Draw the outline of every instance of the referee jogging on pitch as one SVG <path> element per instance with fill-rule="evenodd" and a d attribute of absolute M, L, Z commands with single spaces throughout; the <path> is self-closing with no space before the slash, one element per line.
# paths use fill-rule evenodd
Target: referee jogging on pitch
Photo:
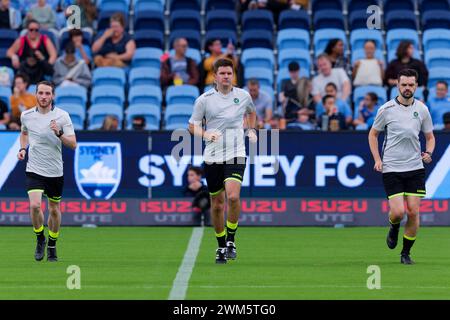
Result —
<path fill-rule="evenodd" d="M 426 195 L 425 184 L 425 171 L 423 163 L 430 164 L 435 145 L 432 120 L 427 106 L 413 97 L 418 84 L 418 75 L 416 71 L 411 69 L 404 69 L 398 73 L 398 85 L 399 96 L 381 106 L 377 113 L 374 123 L 369 133 L 369 144 L 375 162 L 374 169 L 382 173 L 383 181 L 390 208 L 389 217 L 390 227 L 386 243 L 391 250 L 397 246 L 400 223 L 405 213 L 404 201 L 406 200 L 407 221 L 403 238 L 403 248 L 401 252 L 401 264 L 413 264 L 410 255 L 410 251 L 416 239 L 420 221 L 419 217 L 420 199 Z M 378 149 L 378 136 L 380 131 L 385 131 L 383 150 L 381 158 Z M 421 152 L 419 137 L 420 131 L 424 132 L 426 142 L 425 151 Z"/>
<path fill-rule="evenodd" d="M 201 136 L 206 142 L 204 153 L 204 170 L 211 199 L 211 216 L 218 245 L 216 252 L 216 263 L 223 264 L 229 259 L 236 259 L 235 233 L 237 229 L 240 212 L 240 191 L 246 165 L 246 155 L 243 126 L 245 114 L 248 124 L 248 135 L 250 142 L 254 143 L 258 140 L 255 132 L 256 114 L 251 96 L 245 90 L 232 86 L 234 65 L 232 61 L 227 59 L 218 59 L 214 64 L 215 86 L 197 98 L 192 116 L 189 121 L 189 131 L 196 136 Z M 224 216 L 225 193 L 226 194 L 228 212 L 225 231 Z M 201 127 L 205 118 L 206 130 Z"/>
<path fill-rule="evenodd" d="M 17 156 L 19 160 L 24 160 L 28 149 L 28 160 L 26 168 L 26 185 L 30 203 L 30 213 L 34 231 L 37 236 L 37 243 L 35 253 L 35 259 L 40 262 L 44 257 L 45 253 L 46 239 L 44 233 L 44 215 L 41 208 L 42 194 L 48 198 L 49 215 L 48 220 L 49 235 L 47 251 L 47 261 L 57 261 L 56 244 L 59 234 L 61 221 L 60 202 L 62 196 L 63 184 L 62 144 L 74 150 L 77 144 L 73 126 L 69 114 L 53 105 L 54 93 L 54 84 L 45 80 L 37 84 L 36 91 L 37 106 L 22 113 L 21 118 L 21 129 L 20 140 L 21 148 Z"/>

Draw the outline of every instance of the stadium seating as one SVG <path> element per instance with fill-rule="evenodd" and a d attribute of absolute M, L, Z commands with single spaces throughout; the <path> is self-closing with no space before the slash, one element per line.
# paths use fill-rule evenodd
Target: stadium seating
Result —
<path fill-rule="evenodd" d="M 320 29 L 322 30 L 317 30 L 314 34 L 313 41 L 315 49 L 315 56 L 317 56 L 324 51 L 329 41 L 330 40 L 334 38 L 338 38 L 342 40 L 344 43 L 344 48 L 348 47 L 347 46 L 347 43 L 346 36 L 344 31 L 339 29 Z"/>
<path fill-rule="evenodd" d="M 383 48 L 383 38 L 381 32 L 381 31 L 374 29 L 356 29 L 351 32 L 350 37 L 350 43 L 352 50 L 365 48 L 364 47 L 364 45 L 367 40 L 371 40 L 375 41 L 377 49 L 382 50 Z"/>
<path fill-rule="evenodd" d="M 313 0 L 312 3 L 312 11 L 315 12 L 323 10 L 327 10 L 330 9 L 342 11 L 342 0 Z"/>
<path fill-rule="evenodd" d="M 236 4 L 236 0 L 206 0 L 206 3 L 205 8 L 206 6 L 206 11 L 217 10 L 235 10 Z"/>
<path fill-rule="evenodd" d="M 70 34 L 69 31 L 64 31 L 60 34 L 59 41 L 59 45 L 61 52 L 65 47 L 70 38 Z M 91 45 L 92 41 L 92 36 L 89 32 L 85 31 L 82 31 L 83 35 L 82 37 L 83 39 L 83 44 L 89 46 Z"/>
<path fill-rule="evenodd" d="M 88 129 L 93 130 L 101 128 L 105 117 L 111 115 L 117 117 L 118 121 L 118 128 L 121 129 L 122 127 L 123 115 L 123 111 L 122 107 L 114 104 L 110 104 L 106 103 L 105 104 L 99 103 L 101 104 L 93 104 L 88 111 L 88 123 L 89 121 Z"/>
<path fill-rule="evenodd" d="M 426 30 L 435 28 L 450 29 L 450 11 L 434 10 L 430 10 L 422 14 L 422 25 L 423 30 Z"/>
<path fill-rule="evenodd" d="M 272 32 L 274 23 L 272 11 L 262 9 L 260 10 L 251 10 L 245 11 L 242 15 L 242 30 L 245 31 L 254 30 L 267 31 Z"/>
<path fill-rule="evenodd" d="M 231 40 L 234 45 L 238 44 L 237 43 L 237 36 L 235 31 L 234 30 L 222 29 L 216 29 L 208 31 L 207 30 L 205 37 L 205 45 L 207 42 L 211 40 L 220 39 L 223 47 L 225 48 L 230 40 Z M 206 51 L 209 48 L 205 48 Z"/>
<path fill-rule="evenodd" d="M 5 66 L 0 66 L 0 70 L 3 74 L 3 71 L 7 73 L 8 75 L 9 81 L 9 85 L 7 86 L 11 86 L 13 85 L 14 77 L 14 70 L 12 68 Z M 5 84 L 0 84 L 0 86 L 5 86 Z"/>
<path fill-rule="evenodd" d="M 348 21 L 349 27 L 350 30 L 361 29 L 362 29 L 366 28 L 367 31 L 367 21 L 369 16 L 369 15 L 365 9 L 360 10 L 356 10 L 352 11 L 349 15 Z"/>
<path fill-rule="evenodd" d="M 340 10 L 320 10 L 314 14 L 313 25 L 315 30 L 324 29 L 328 29 L 332 28 L 344 30 L 344 16 Z"/>
<path fill-rule="evenodd" d="M 422 14 L 428 11 L 433 10 L 449 11 L 450 9 L 450 3 L 446 0 L 419 0 L 419 10 Z"/>
<path fill-rule="evenodd" d="M 390 13 L 388 12 L 399 10 L 403 10 L 414 11 L 414 0 L 384 0 L 383 7 L 385 13 Z"/>
<path fill-rule="evenodd" d="M 403 10 L 394 10 L 386 13 L 385 18 L 385 25 L 387 30 L 398 29 L 400 28 L 416 30 L 417 28 L 416 19 L 415 15 L 413 11 Z"/>
<path fill-rule="evenodd" d="M 126 76 L 125 72 L 122 68 L 114 67 L 99 67 L 94 69 L 93 73 L 92 82 L 93 86 L 106 85 L 116 85 L 114 86 L 124 87 L 126 83 Z"/>
<path fill-rule="evenodd" d="M 91 104 L 100 104 L 117 105 L 122 108 L 125 100 L 124 91 L 122 87 L 107 85 L 100 86 L 94 86 L 91 93 Z"/>
<path fill-rule="evenodd" d="M 129 1 L 125 0 L 97 0 L 97 6 L 99 7 L 100 11 L 116 11 L 123 12 L 127 13 L 129 8 Z"/>
<path fill-rule="evenodd" d="M 170 33 L 169 40 L 169 45 L 172 49 L 174 40 L 178 38 L 185 38 L 188 42 L 188 46 L 199 50 L 201 49 L 201 36 L 199 31 L 193 30 L 175 30 Z"/>
<path fill-rule="evenodd" d="M 450 84 L 450 68 L 447 68 L 439 67 L 437 68 L 433 68 L 429 69 L 428 87 L 434 87 L 437 81 L 441 80 L 445 81 Z"/>
<path fill-rule="evenodd" d="M 80 105 L 86 111 L 87 95 L 87 91 L 85 87 L 79 86 L 58 86 L 55 90 L 55 103 L 58 107 L 66 104 L 75 105 Z"/>
<path fill-rule="evenodd" d="M 138 85 L 150 85 L 159 86 L 160 84 L 160 70 L 159 68 L 147 67 L 139 67 L 135 68 L 132 68 L 129 74 L 129 83 L 130 87 Z"/>
<path fill-rule="evenodd" d="M 75 130 L 83 130 L 84 128 L 84 123 L 86 116 L 86 111 L 85 107 L 79 104 L 61 103 L 63 104 L 58 104 L 58 108 L 64 110 L 69 113 L 71 120 Z"/>
<path fill-rule="evenodd" d="M 429 29 L 423 32 L 423 42 L 424 50 L 427 51 L 433 49 L 450 49 L 450 30 L 442 29 Z"/>
<path fill-rule="evenodd" d="M 154 30 L 142 29 L 144 30 L 139 30 L 135 31 L 135 33 L 133 37 L 137 48 L 146 48 L 150 47 L 154 48 L 163 49 L 164 47 L 164 36 L 163 32 Z"/>
<path fill-rule="evenodd" d="M 129 91 L 128 96 L 129 105 L 138 104 L 151 104 L 161 106 L 162 100 L 162 94 L 160 86 L 137 85 L 130 87 Z"/>
<path fill-rule="evenodd" d="M 450 49 L 432 49 L 434 50 L 429 50 L 425 52 L 425 63 L 428 69 L 441 67 L 450 68 Z"/>
<path fill-rule="evenodd" d="M 308 13 L 304 10 L 285 10 L 280 13 L 278 20 L 278 30 L 291 29 L 300 29 L 309 30 L 310 26 L 309 18 Z"/>
<path fill-rule="evenodd" d="M 416 31 L 415 30 L 405 29 L 395 29 L 393 30 L 389 30 L 386 35 L 386 46 L 388 50 L 396 50 L 400 42 L 406 40 L 413 42 L 414 46 L 416 50 L 414 51 L 419 51 L 419 39 Z"/>
<path fill-rule="evenodd" d="M 243 65 L 247 68 L 257 67 L 262 68 L 273 70 L 275 64 L 274 61 L 274 54 L 272 50 L 264 48 L 249 48 L 251 49 L 244 50 L 241 56 L 241 60 Z"/>
<path fill-rule="evenodd" d="M 247 81 L 252 78 L 260 80 L 259 81 L 260 85 L 272 86 L 273 84 L 273 74 L 272 70 L 267 69 L 255 68 L 245 68 L 244 71 L 244 75 L 245 81 Z"/>
<path fill-rule="evenodd" d="M 199 91 L 197 87 L 192 85 L 179 85 L 177 86 L 168 86 L 166 94 L 166 101 L 167 105 L 172 104 L 191 104 L 193 105 L 196 99 L 199 95 Z"/>
<path fill-rule="evenodd" d="M 181 30 L 191 30 L 200 31 L 201 27 L 201 19 L 200 12 L 195 10 L 189 10 L 186 9 L 182 10 L 178 10 L 171 13 L 169 21 L 170 21 L 170 31 Z"/>
<path fill-rule="evenodd" d="M 446 100 L 448 101 L 441 101 L 431 102 L 430 107 L 430 111 L 433 123 L 433 125 L 442 125 L 443 123 L 443 115 L 448 112 L 450 112 L 450 100 Z"/>
<path fill-rule="evenodd" d="M 200 11 L 200 0 L 170 0 L 169 2 L 170 8 L 170 12 L 173 13 L 173 11 L 180 10 L 193 10 Z"/>
<path fill-rule="evenodd" d="M 386 91 L 383 87 L 379 86 L 374 86 L 371 85 L 367 86 L 361 86 L 354 88 L 353 93 L 353 102 L 356 109 L 359 105 L 361 100 L 363 100 L 365 95 L 370 92 L 374 92 L 378 97 L 378 101 L 380 105 L 385 103 L 387 100 L 387 95 Z"/>
<path fill-rule="evenodd" d="M 146 125 L 145 130 L 159 130 L 160 126 L 161 114 L 160 107 L 156 105 L 148 104 L 134 104 L 129 106 L 125 112 L 126 116 L 126 127 L 128 130 L 132 129 L 132 121 L 135 116 L 143 116 L 146 120 Z"/>
<path fill-rule="evenodd" d="M 6 56 L 7 48 L 0 48 L 0 66 L 12 67 L 11 66 L 11 59 Z"/>
<path fill-rule="evenodd" d="M 193 110 L 193 104 L 171 104 L 167 106 L 164 116 L 165 124 L 165 129 L 167 130 L 186 129 L 188 125 L 189 118 L 191 117 Z"/>
<path fill-rule="evenodd" d="M 134 5 L 135 12 L 144 11 L 144 10 L 151 11 L 156 11 L 163 12 L 164 10 L 164 5 L 165 1 L 163 0 L 135 0 Z"/>
<path fill-rule="evenodd" d="M 227 30 L 236 31 L 237 21 L 236 14 L 234 10 L 214 10 L 208 12 L 206 16 L 206 30 L 211 30 L 222 29 Z"/>
<path fill-rule="evenodd" d="M 8 49 L 18 37 L 19 36 L 18 32 L 14 30 L 4 29 L 0 29 L 0 48 L 3 49 Z"/>
<path fill-rule="evenodd" d="M 139 30 L 146 29 L 164 32 L 165 28 L 164 27 L 164 16 L 162 12 L 156 11 L 149 11 L 145 10 L 143 11 L 139 11 L 135 13 L 134 20 L 134 30 Z"/>
<path fill-rule="evenodd" d="M 366 11 L 368 7 L 372 5 L 376 5 L 379 6 L 379 1 L 377 0 L 347 0 L 347 8 L 349 15 L 355 11 L 358 10 L 364 10 L 364 12 Z"/>
<path fill-rule="evenodd" d="M 311 60 L 310 55 L 308 50 L 298 49 L 287 49 L 280 51 L 278 57 L 278 66 L 280 69 L 287 68 L 289 63 L 293 61 L 294 61 L 298 62 L 301 68 L 302 69 L 306 69 L 309 75 L 309 69 L 310 71 Z"/>
<path fill-rule="evenodd" d="M 285 29 L 279 31 L 277 37 L 277 46 L 278 50 L 291 49 L 304 49 L 309 50 L 310 44 L 310 38 L 309 31 L 298 29 Z"/>
<path fill-rule="evenodd" d="M 9 110 L 11 109 L 10 104 L 10 97 L 12 93 L 10 87 L 0 86 L 0 100 L 3 100 L 7 105 Z"/>
<path fill-rule="evenodd" d="M 132 66 L 133 68 L 138 67 L 152 67 L 160 69 L 160 58 L 164 52 L 160 49 L 156 48 L 137 48 L 132 60 Z"/>
<path fill-rule="evenodd" d="M 244 31 L 241 38 L 242 44 L 242 50 L 245 50 L 251 48 L 264 48 L 273 49 L 273 43 L 272 36 L 270 33 L 253 30 L 248 30 L 250 31 Z"/>
<path fill-rule="evenodd" d="M 289 74 L 289 72 L 287 68 L 286 68 L 278 70 L 279 71 L 276 78 L 276 82 L 278 93 L 281 89 L 282 81 L 290 79 Z M 300 77 L 309 77 L 309 70 L 304 69 L 300 69 Z"/>

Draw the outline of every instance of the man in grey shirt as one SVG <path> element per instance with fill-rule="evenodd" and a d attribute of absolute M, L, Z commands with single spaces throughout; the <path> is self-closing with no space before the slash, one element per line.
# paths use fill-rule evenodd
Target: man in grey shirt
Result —
<path fill-rule="evenodd" d="M 195 102 L 193 114 L 189 120 L 189 130 L 193 135 L 202 137 L 206 142 L 204 153 L 204 170 L 211 199 L 211 219 L 214 226 L 218 247 L 216 251 L 216 263 L 224 264 L 229 259 L 236 259 L 235 233 L 237 229 L 240 212 L 240 191 L 246 165 L 246 153 L 244 139 L 243 121 L 245 115 L 248 123 L 248 135 L 250 142 L 255 143 L 257 139 L 255 131 L 256 114 L 252 99 L 248 92 L 232 85 L 234 69 L 233 62 L 228 59 L 218 59 L 214 64 L 215 87 L 202 94 Z M 225 231 L 224 218 L 224 211 L 225 193 L 227 198 L 228 212 Z M 202 121 L 205 120 L 206 130 L 202 128 Z"/>
<path fill-rule="evenodd" d="M 426 195 L 425 184 L 425 171 L 423 163 L 430 163 L 435 144 L 432 121 L 427 106 L 418 100 L 414 99 L 414 94 L 418 84 L 418 75 L 416 71 L 411 69 L 404 69 L 398 73 L 398 85 L 399 96 L 380 107 L 378 111 L 373 125 L 369 133 L 369 145 L 375 162 L 374 169 L 383 173 L 383 181 L 390 208 L 389 217 L 390 227 L 387 239 L 387 244 L 390 249 L 394 249 L 397 245 L 400 223 L 403 218 L 405 210 L 404 203 L 405 199 L 407 205 L 406 209 L 408 218 L 405 227 L 401 257 L 401 264 L 413 264 L 410 255 L 410 250 L 414 243 L 419 226 L 419 210 L 421 198 Z M 378 147 L 378 136 L 381 131 L 385 131 L 383 149 L 381 158 Z M 426 141 L 425 152 L 421 152 L 419 137 L 421 130 L 424 134 Z"/>
<path fill-rule="evenodd" d="M 256 111 L 258 128 L 266 128 L 266 129 L 270 128 L 270 120 L 272 117 L 273 105 L 273 101 L 271 96 L 265 92 L 260 90 L 260 84 L 258 79 L 249 79 L 247 83 L 247 90 L 252 98 Z"/>
<path fill-rule="evenodd" d="M 20 149 L 17 156 L 19 160 L 24 160 L 28 149 L 28 159 L 26 169 L 26 183 L 30 204 L 30 213 L 34 231 L 37 237 L 37 243 L 35 253 L 35 260 L 40 261 L 44 258 L 46 241 L 44 233 L 44 215 L 41 209 L 42 194 L 48 198 L 49 216 L 48 220 L 49 236 L 47 251 L 47 261 L 57 261 L 56 244 L 59 234 L 61 219 L 60 203 L 62 195 L 63 179 L 62 144 L 74 150 L 77 144 L 73 126 L 68 113 L 61 109 L 57 108 L 53 105 L 54 93 L 54 84 L 45 80 L 37 84 L 36 91 L 37 106 L 22 113 L 21 120 Z"/>

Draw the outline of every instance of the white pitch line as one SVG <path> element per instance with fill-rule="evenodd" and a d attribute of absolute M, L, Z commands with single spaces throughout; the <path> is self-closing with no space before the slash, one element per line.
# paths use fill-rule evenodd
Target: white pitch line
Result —
<path fill-rule="evenodd" d="M 204 227 L 194 227 L 189 243 L 182 262 L 180 266 L 169 295 L 168 300 L 185 300 L 186 294 L 188 288 L 189 280 L 191 276 L 200 247 L 204 231 Z"/>

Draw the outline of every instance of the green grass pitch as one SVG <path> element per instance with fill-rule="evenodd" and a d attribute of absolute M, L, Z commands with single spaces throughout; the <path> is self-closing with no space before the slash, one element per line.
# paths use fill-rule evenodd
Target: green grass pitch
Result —
<path fill-rule="evenodd" d="M 213 230 L 208 227 L 204 233 L 199 252 L 189 283 L 186 299 L 402 299 L 450 299 L 450 228 L 422 227 L 411 254 L 417 265 L 407 266 L 400 264 L 401 239 L 396 250 L 389 250 L 385 243 L 387 228 L 353 228 L 267 227 L 240 227 L 237 234 L 238 259 L 225 265 L 215 265 L 214 260 L 216 244 Z M 30 227 L 0 227 L 1 234 L 0 251 L 2 255 L 0 262 L 0 299 L 167 299 L 193 230 L 189 227 L 103 227 L 95 228 L 63 227 L 58 245 L 59 263 L 34 262 L 35 237 Z M 70 290 L 66 288 L 67 268 L 71 265 L 78 265 L 81 271 L 81 290 Z M 366 285 L 369 275 L 366 268 L 371 265 L 378 265 L 381 271 L 381 289 L 369 290 Z"/>

